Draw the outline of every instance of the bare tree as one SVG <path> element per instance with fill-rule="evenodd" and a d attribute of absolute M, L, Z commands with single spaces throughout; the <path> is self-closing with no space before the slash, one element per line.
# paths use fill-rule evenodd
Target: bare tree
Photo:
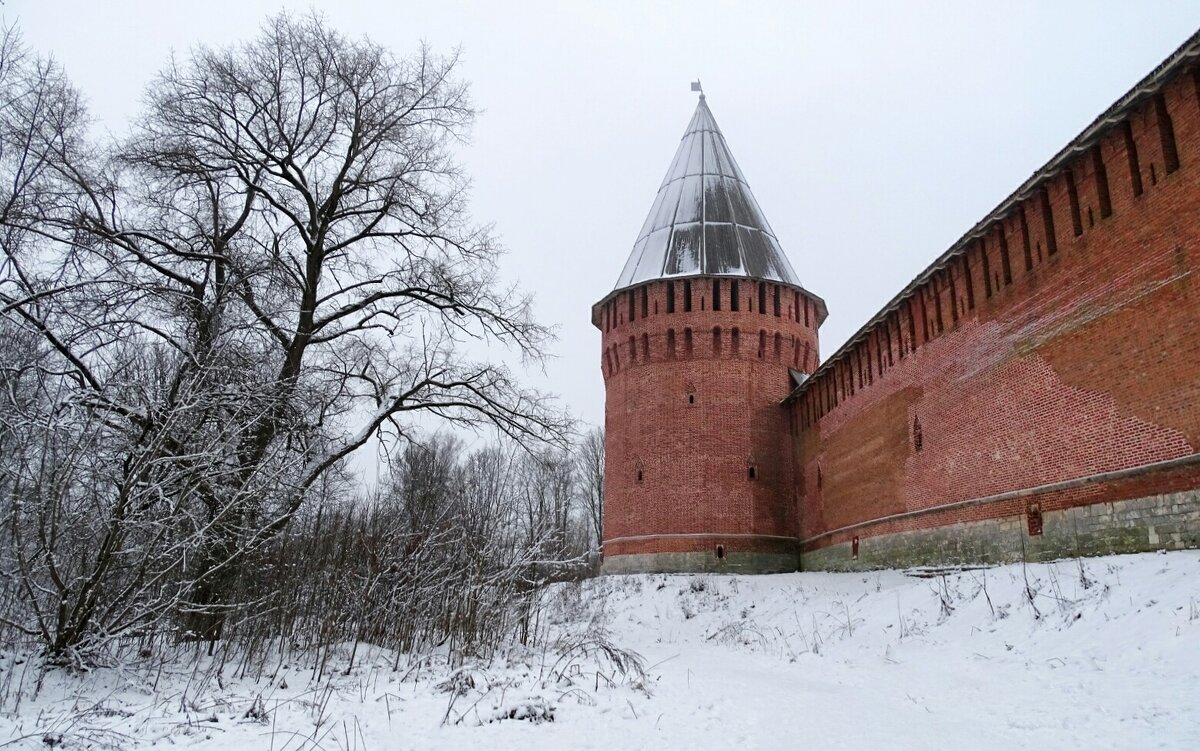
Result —
<path fill-rule="evenodd" d="M 605 433 L 603 428 L 595 427 L 585 432 L 577 445 L 575 454 L 581 494 L 588 518 L 592 549 L 599 551 L 603 539 L 604 482 L 605 460 Z"/>
<path fill-rule="evenodd" d="M 111 634 L 169 610 L 193 613 L 192 631 L 203 638 L 218 638 L 241 570 L 311 499 L 336 496 L 346 458 L 380 432 L 406 436 L 414 414 L 427 413 L 459 427 L 491 426 L 520 442 L 563 441 L 570 424 L 543 395 L 522 387 L 505 362 L 470 357 L 496 343 L 525 363 L 539 363 L 552 332 L 532 319 L 529 297 L 498 283 L 499 245 L 466 211 L 467 182 L 453 156 L 475 117 L 465 84 L 455 78 L 456 57 L 440 58 L 425 48 L 403 59 L 366 40 L 348 40 L 316 18 L 278 15 L 249 44 L 223 49 L 202 48 L 167 67 L 149 89 L 147 107 L 127 140 L 109 147 L 90 143 L 80 99 L 55 66 L 23 56 L 6 38 L 0 70 L 0 181 L 9 186 L 0 215 L 4 248 L 0 312 L 41 342 L 40 378 L 56 382 L 45 415 L 69 406 L 76 422 L 45 424 L 43 434 L 73 430 L 79 447 L 102 443 L 109 470 L 95 473 L 93 505 L 110 536 L 73 542 L 86 564 L 77 577 L 108 598 L 120 593 L 140 615 L 97 622 L 101 608 L 78 608 L 79 625 L 52 647 L 60 652 L 96 630 Z M 112 553 L 149 528 L 164 558 L 136 574 L 143 561 L 119 566 Z M 12 520 L 23 530 L 53 521 L 54 503 L 24 504 Z M 22 577 L 51 577 L 52 544 L 25 556 Z M 41 461 L 24 464 L 23 488 L 42 482 Z M 79 597 L 77 583 L 63 582 L 58 599 Z M 188 591 L 161 592 L 168 578 Z"/>

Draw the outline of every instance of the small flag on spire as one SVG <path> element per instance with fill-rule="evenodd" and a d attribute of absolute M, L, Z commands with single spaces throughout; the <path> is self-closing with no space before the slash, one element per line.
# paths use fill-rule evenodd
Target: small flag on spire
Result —
<path fill-rule="evenodd" d="M 699 79 L 695 81 L 691 82 L 691 91 L 703 93 L 701 83 Z"/>

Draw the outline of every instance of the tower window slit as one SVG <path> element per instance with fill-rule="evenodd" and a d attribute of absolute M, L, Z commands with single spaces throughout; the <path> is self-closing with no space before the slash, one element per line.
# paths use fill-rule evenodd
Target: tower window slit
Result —
<path fill-rule="evenodd" d="M 757 356 L 761 359 L 765 356 L 766 342 L 766 334 L 765 330 L 760 330 L 759 344 Z"/>
<path fill-rule="evenodd" d="M 1065 177 L 1069 201 L 1074 234 L 1077 237 L 1082 235 L 1083 231 L 1083 226 L 1078 193 L 1074 177 L 1073 170 L 1069 169 L 1065 171 Z"/>
<path fill-rule="evenodd" d="M 630 291 L 625 293 L 627 299 L 628 307 L 627 317 L 630 322 L 635 321 L 635 299 L 632 291 Z"/>
<path fill-rule="evenodd" d="M 1012 284 L 1012 275 L 1008 245 L 1006 232 L 1003 224 L 998 222 L 997 227 L 1004 283 L 1006 286 Z"/>
<path fill-rule="evenodd" d="M 733 327 L 731 330 L 731 352 L 735 355 L 739 354 L 740 350 L 740 331 L 738 327 Z"/>
<path fill-rule="evenodd" d="M 666 303 L 667 313 L 671 314 L 675 312 L 675 288 L 673 282 L 667 282 L 666 287 Z"/>
<path fill-rule="evenodd" d="M 1178 169 L 1180 164 L 1172 119 L 1168 110 L 1164 95 L 1160 92 L 1154 98 L 1154 102 L 1156 117 L 1161 144 L 1165 168 L 1168 174 L 1172 173 Z"/>
<path fill-rule="evenodd" d="M 667 330 L 667 351 L 668 357 L 673 358 L 676 356 L 676 344 L 675 331 L 672 327 Z"/>
<path fill-rule="evenodd" d="M 1025 267 L 1026 272 L 1032 271 L 1033 267 L 1033 258 L 1032 254 L 1030 233 L 1024 203 L 1019 206 L 1018 215 L 1021 232 Z"/>
<path fill-rule="evenodd" d="M 1052 205 L 1050 201 L 1048 189 L 1044 188 L 1040 191 L 1041 206 L 1041 210 L 1047 247 L 1047 254 L 1051 256 L 1057 254 L 1057 245 L 1056 232 L 1053 215 Z"/>
<path fill-rule="evenodd" d="M 635 336 L 630 336 L 628 341 L 630 362 L 635 364 L 637 361 L 637 354 Z"/>
<path fill-rule="evenodd" d="M 1106 218 L 1112 215 L 1112 208 L 1106 168 L 1101 149 L 1099 143 L 1092 149 L 1093 167 L 1101 218 Z"/>
<path fill-rule="evenodd" d="M 692 293 L 690 281 L 685 281 L 683 288 L 683 304 L 684 312 L 692 312 Z"/>
<path fill-rule="evenodd" d="M 758 287 L 758 311 L 761 315 L 766 313 L 766 284 L 763 282 L 759 282 Z"/>
<path fill-rule="evenodd" d="M 648 317 L 649 311 L 649 303 L 648 286 L 643 286 L 640 291 L 641 301 L 641 314 L 642 318 Z"/>
<path fill-rule="evenodd" d="M 778 331 L 774 335 L 774 356 L 777 360 L 781 358 L 781 335 Z"/>
<path fill-rule="evenodd" d="M 684 351 L 686 356 L 691 356 L 693 353 L 693 336 L 691 328 L 686 328 L 684 332 Z"/>
<path fill-rule="evenodd" d="M 721 311 L 721 288 L 719 279 L 714 279 L 712 285 L 712 311 Z"/>
<path fill-rule="evenodd" d="M 1143 194 L 1143 185 L 1140 172 L 1140 166 L 1136 142 L 1133 135 L 1132 126 L 1129 120 L 1125 120 L 1122 124 L 1122 129 L 1133 194 L 1136 198 Z"/>
<path fill-rule="evenodd" d="M 648 334 L 644 333 L 642 335 L 642 357 L 644 362 L 649 362 L 650 358 L 649 341 Z"/>
<path fill-rule="evenodd" d="M 987 246 L 982 238 L 978 244 L 981 260 L 982 269 L 985 286 L 985 293 L 989 299 L 992 295 L 992 283 Z"/>
<path fill-rule="evenodd" d="M 775 317 L 781 317 L 781 293 L 779 285 L 773 285 L 773 312 Z"/>
<path fill-rule="evenodd" d="M 959 316 L 957 294 L 952 267 L 947 266 L 944 273 L 948 283 L 950 294 L 951 306 L 951 314 L 952 324 L 957 324 Z"/>
<path fill-rule="evenodd" d="M 730 282 L 729 298 L 730 296 L 730 310 L 734 312 L 738 312 L 740 307 L 740 297 L 739 292 L 740 288 L 740 284 L 736 279 Z"/>

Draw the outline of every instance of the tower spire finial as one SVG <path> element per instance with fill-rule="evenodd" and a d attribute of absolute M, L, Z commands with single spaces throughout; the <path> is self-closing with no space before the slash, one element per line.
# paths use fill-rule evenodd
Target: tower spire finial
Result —
<path fill-rule="evenodd" d="M 699 93 L 699 99 L 703 101 L 705 98 L 700 79 L 691 82 L 691 90 Z"/>

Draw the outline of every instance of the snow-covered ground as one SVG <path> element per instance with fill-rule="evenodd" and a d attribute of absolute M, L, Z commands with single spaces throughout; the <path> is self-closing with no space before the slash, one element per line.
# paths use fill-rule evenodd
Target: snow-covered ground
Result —
<path fill-rule="evenodd" d="M 1200 749 L 1200 551 L 992 568 L 923 577 L 892 571 L 863 574 L 808 573 L 759 577 L 652 575 L 608 578 L 556 588 L 541 627 L 557 645 L 543 650 L 516 650 L 488 665 L 449 663 L 444 653 L 424 662 L 360 646 L 353 667 L 344 675 L 349 646 L 332 658 L 333 676 L 313 679 L 313 658 L 288 657 L 256 679 L 228 668 L 217 678 L 204 658 L 181 657 L 164 664 L 99 670 L 83 678 L 47 673 L 35 697 L 36 661 L 15 665 L 11 654 L 0 661 L 0 744 L 43 748 L 61 740 L 67 748 L 174 746 L 195 749 L 586 749 L 651 748 L 1090 749 Z"/>

